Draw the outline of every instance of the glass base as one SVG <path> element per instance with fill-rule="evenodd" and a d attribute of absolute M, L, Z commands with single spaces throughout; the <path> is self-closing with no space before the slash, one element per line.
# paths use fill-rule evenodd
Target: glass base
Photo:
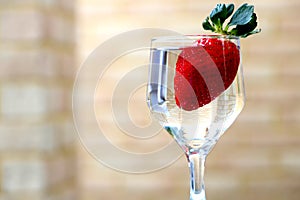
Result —
<path fill-rule="evenodd" d="M 204 189 L 203 192 L 202 192 L 198 194 L 196 194 L 191 192 L 190 195 L 190 200 L 206 200 L 206 197 Z"/>

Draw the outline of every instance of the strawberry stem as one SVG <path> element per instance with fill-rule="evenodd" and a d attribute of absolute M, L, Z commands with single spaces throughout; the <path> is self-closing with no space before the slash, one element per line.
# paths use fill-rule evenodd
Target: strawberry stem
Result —
<path fill-rule="evenodd" d="M 230 17 L 234 10 L 234 4 L 218 4 L 212 11 L 202 24 L 203 28 L 210 31 L 224 35 L 229 35 L 233 36 L 246 37 L 253 34 L 259 33 L 262 29 L 255 29 L 257 26 L 257 17 L 254 11 L 254 6 L 245 3 L 236 10 L 223 30 L 223 25 L 226 19 Z"/>

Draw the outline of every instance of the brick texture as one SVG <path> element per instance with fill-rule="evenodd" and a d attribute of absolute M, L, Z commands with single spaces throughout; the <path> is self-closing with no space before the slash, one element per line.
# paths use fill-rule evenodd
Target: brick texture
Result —
<path fill-rule="evenodd" d="M 219 1 L 173 0 L 146 0 L 142 1 L 118 0 L 114 1 L 100 0 L 0 0 L 0 200 L 13 199 L 51 200 L 56 199 L 72 200 L 117 199 L 143 200 L 162 199 L 189 199 L 189 186 L 187 162 L 183 155 L 169 166 L 150 173 L 134 174 L 120 172 L 104 165 L 98 160 L 81 144 L 72 121 L 72 87 L 78 68 L 99 45 L 116 34 L 140 28 L 163 28 L 186 34 L 202 34 L 201 22 Z M 232 127 L 222 137 L 207 159 L 206 176 L 207 198 L 218 200 L 228 199 L 285 200 L 298 200 L 300 196 L 300 167 L 299 150 L 300 140 L 299 67 L 300 41 L 299 0 L 255 0 L 250 3 L 255 5 L 262 33 L 241 41 L 247 100 L 246 106 Z M 128 101 L 126 92 L 116 99 L 116 105 L 131 117 L 118 116 L 120 120 L 118 125 L 111 114 L 111 98 L 118 83 L 134 66 L 147 64 L 148 58 L 147 52 L 139 51 L 128 56 L 117 59 L 99 80 L 95 97 L 95 115 L 105 133 L 105 137 L 112 145 L 129 152 L 140 154 L 156 151 L 173 141 L 166 132 L 159 131 L 153 135 L 143 132 L 133 135 L 126 135 L 123 129 L 131 129 L 132 124 L 141 129 L 152 123 L 145 102 L 145 87 L 135 88 Z M 83 105 L 83 115 L 79 117 L 87 131 L 88 141 L 105 153 L 105 141 L 98 141 L 95 132 L 100 128 L 92 125 L 93 120 L 85 110 L 90 105 Z M 123 163 L 127 166 L 144 167 L 161 162 L 170 157 L 166 152 L 159 158 L 142 162 L 107 152 L 107 156 L 116 163 Z M 136 74 L 135 80 L 143 82 L 147 77 L 147 73 Z M 93 72 L 86 77 L 85 83 L 89 86 Z M 122 88 L 127 91 L 129 84 L 124 84 Z M 86 98 L 87 90 L 79 94 Z M 123 107 L 124 100 L 128 102 L 128 107 Z M 234 1 L 236 5 L 244 1 Z"/>
<path fill-rule="evenodd" d="M 74 1 L 39 0 L 11 1 L 0 0 L 0 7 L 0 199 L 76 199 L 76 169 L 75 165 L 76 151 L 74 136 L 74 129 L 72 125 L 71 102 L 71 91 L 75 70 L 75 39 L 74 35 L 75 25 Z"/>
<path fill-rule="evenodd" d="M 299 150 L 300 141 L 299 130 L 299 78 L 300 72 L 298 67 L 300 48 L 299 44 L 300 22 L 296 20 L 290 20 L 299 18 L 299 11 L 300 5 L 298 0 L 286 1 L 256 0 L 248 3 L 254 4 L 259 18 L 259 26 L 263 29 L 261 33 L 241 41 L 247 100 L 246 106 L 234 124 L 224 135 L 208 157 L 206 170 L 207 199 L 255 199 L 298 200 L 300 196 Z M 133 3 L 128 0 L 109 1 L 79 0 L 77 12 L 78 16 L 77 21 L 78 54 L 80 62 L 84 61 L 93 50 L 102 42 L 117 34 L 134 29 L 151 27 L 169 29 L 185 34 L 202 34 L 201 21 L 219 1 L 173 0 L 160 1 L 154 0 L 139 1 Z M 188 172 L 186 160 L 182 157 L 169 167 L 149 174 L 137 175 L 123 174 L 110 169 L 100 164 L 89 155 L 83 148 L 79 148 L 78 157 L 81 199 L 87 200 L 94 199 L 111 199 L 115 198 L 130 199 L 188 199 Z M 135 63 L 143 63 L 138 61 L 141 57 L 122 62 L 122 67 L 106 72 L 112 76 L 103 77 L 102 89 L 98 99 L 104 105 L 99 118 L 106 119 L 105 124 L 106 130 L 116 130 L 110 136 L 116 139 L 111 142 L 127 150 L 144 151 L 146 147 L 139 147 L 139 141 L 131 141 L 115 129 L 115 124 L 110 119 L 109 112 L 110 100 L 115 84 L 122 76 L 118 72 L 129 72 Z M 129 105 L 129 112 L 133 114 L 136 125 L 144 125 L 150 122 L 146 107 L 139 101 L 144 102 L 144 92 L 136 93 L 135 103 Z M 165 137 L 161 136 L 151 144 L 154 149 L 161 145 Z M 244 1 L 233 1 L 238 5 Z M 146 146 L 147 140 L 141 142 Z M 125 100 L 120 98 L 120 103 Z"/>

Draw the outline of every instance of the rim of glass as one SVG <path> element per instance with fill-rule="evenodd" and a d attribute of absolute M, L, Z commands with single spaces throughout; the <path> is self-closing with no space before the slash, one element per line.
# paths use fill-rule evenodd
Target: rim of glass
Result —
<path fill-rule="evenodd" d="M 234 40 L 238 40 L 241 38 L 238 36 L 225 35 L 211 34 L 198 34 L 196 35 L 190 34 L 186 35 L 178 35 L 160 36 L 154 37 L 150 40 L 153 42 L 167 42 L 187 40 L 197 40 L 203 38 L 218 38 Z"/>

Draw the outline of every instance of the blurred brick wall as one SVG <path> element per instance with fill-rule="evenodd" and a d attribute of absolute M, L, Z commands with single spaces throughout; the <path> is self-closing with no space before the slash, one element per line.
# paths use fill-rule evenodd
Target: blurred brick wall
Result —
<path fill-rule="evenodd" d="M 0 7 L 0 199 L 6 200 L 13 199 L 76 199 L 76 178 L 74 134 L 71 115 L 71 91 L 75 69 L 74 54 L 75 43 L 74 36 L 75 19 L 74 12 L 74 1 L 64 0 L 0 0 Z"/>
<path fill-rule="evenodd" d="M 245 81 L 247 92 L 247 105 L 236 122 L 221 139 L 207 159 L 206 183 L 208 199 L 221 200 L 225 199 L 288 200 L 298 200 L 300 196 L 300 147 L 300 117 L 299 91 L 300 87 L 299 77 L 300 73 L 298 63 L 300 63 L 300 27 L 299 14 L 300 4 L 299 0 L 262 0 L 248 1 L 254 5 L 259 18 L 259 25 L 262 29 L 262 33 L 242 41 L 242 47 Z M 156 0 L 135 1 L 123 0 L 112 1 L 102 0 L 79 0 L 77 10 L 77 35 L 79 62 L 83 62 L 92 51 L 102 42 L 117 34 L 134 29 L 148 27 L 169 29 L 185 34 L 195 34 L 202 33 L 201 22 L 219 1 L 173 0 L 160 1 Z M 108 168 L 100 164 L 87 153 L 84 148 L 78 147 L 78 171 L 81 200 L 104 199 L 188 199 L 188 172 L 186 160 L 183 156 L 171 166 L 153 173 L 138 175 L 121 173 Z M 142 101 L 144 93 L 140 92 L 137 97 Z M 245 1 L 233 1 L 238 6 Z M 112 76 L 110 81 L 118 81 L 116 76 Z M 146 106 L 140 106 L 141 112 L 145 112 Z M 105 90 L 110 91 L 111 87 L 108 83 Z M 108 129 L 113 126 L 111 122 L 107 122 Z M 142 118 L 141 124 L 146 122 L 148 118 Z M 126 148 L 133 148 L 127 144 Z M 106 94 L 102 94 L 104 100 Z"/>
<path fill-rule="evenodd" d="M 171 0 L 162 1 L 152 0 L 139 1 L 119 0 L 113 1 L 93 0 L 0 0 L 0 199 L 80 199 L 84 200 L 120 198 L 125 199 L 188 199 L 188 172 L 186 160 L 182 157 L 170 166 L 152 173 L 138 175 L 122 173 L 104 166 L 97 161 L 80 145 L 74 141 L 74 129 L 72 124 L 71 101 L 72 85 L 76 69 L 99 44 L 114 35 L 137 28 L 164 28 L 186 34 L 201 33 L 201 21 L 219 1 Z M 300 128 L 299 79 L 300 31 L 299 12 L 300 4 L 298 0 L 282 1 L 256 0 L 248 3 L 255 4 L 262 33 L 242 41 L 243 62 L 247 95 L 247 105 L 234 125 L 229 129 L 209 156 L 207 161 L 206 182 L 208 199 L 249 199 L 298 200 L 300 196 L 300 166 L 299 151 L 300 139 L 299 132 Z M 158 135 L 153 141 L 144 140 L 132 141 L 115 128 L 111 118 L 106 117 L 106 113 L 99 113 L 105 121 L 105 129 L 112 131 L 107 136 L 122 148 L 138 152 L 151 150 L 155 150 L 171 140 L 167 133 Z M 110 71 L 117 74 L 105 77 L 103 88 L 108 94 L 101 94 L 99 98 L 104 105 L 110 105 L 109 98 L 112 87 L 119 79 L 137 60 L 143 62 L 147 59 L 147 55 L 143 53 L 120 61 L 124 71 Z M 134 94 L 134 101 L 128 107 L 134 121 L 141 126 L 149 123 L 149 115 L 144 100 L 145 91 L 141 89 Z M 117 161 L 143 166 L 148 163 L 135 163 L 116 156 Z M 75 45 L 74 35 L 75 27 L 77 32 L 77 45 Z M 233 1 L 241 5 L 244 1 Z"/>

